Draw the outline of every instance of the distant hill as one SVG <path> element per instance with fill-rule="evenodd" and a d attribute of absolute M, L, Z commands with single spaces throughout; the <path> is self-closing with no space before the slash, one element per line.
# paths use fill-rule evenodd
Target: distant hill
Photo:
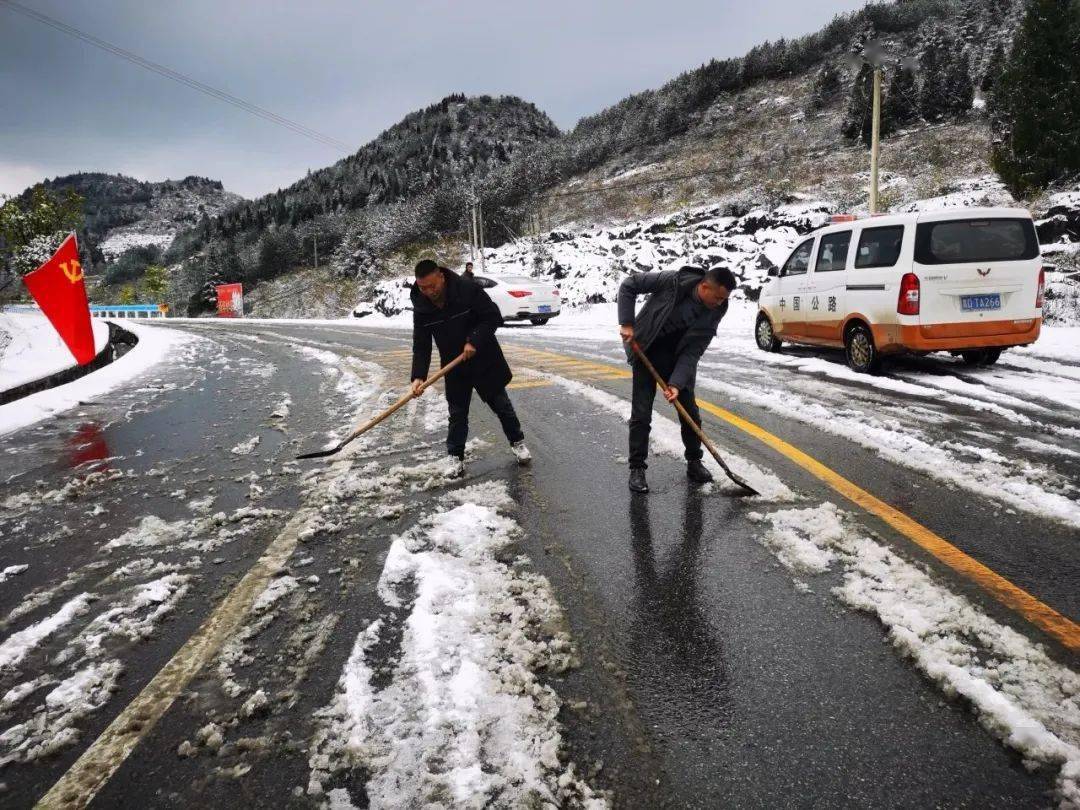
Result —
<path fill-rule="evenodd" d="M 561 134 L 550 118 L 532 104 L 510 96 L 499 97 L 453 95 L 409 115 L 348 157 L 308 175 L 287 188 L 235 206 L 208 223 L 181 236 L 167 257 L 187 274 L 181 281 L 181 297 L 193 294 L 215 279 L 227 277 L 253 285 L 312 258 L 315 239 L 323 256 L 355 254 L 357 263 L 386 246 L 373 243 L 381 232 L 394 247 L 404 238 L 420 238 L 433 229 L 456 228 L 464 216 L 466 189 L 525 149 L 556 138 Z M 415 204 L 425 207 L 418 215 Z"/>
<path fill-rule="evenodd" d="M 73 190 L 83 197 L 84 224 L 78 233 L 84 256 L 91 256 L 91 273 L 100 275 L 109 273 L 111 267 L 130 253 L 138 254 L 139 259 L 127 258 L 129 263 L 146 265 L 142 258 L 160 256 L 171 244 L 177 233 L 195 227 L 202 219 L 215 217 L 243 199 L 238 195 L 225 191 L 220 181 L 194 176 L 175 181 L 143 182 L 123 175 L 86 172 L 46 180 L 43 184 L 50 191 Z M 29 188 L 22 196 L 29 197 Z"/>

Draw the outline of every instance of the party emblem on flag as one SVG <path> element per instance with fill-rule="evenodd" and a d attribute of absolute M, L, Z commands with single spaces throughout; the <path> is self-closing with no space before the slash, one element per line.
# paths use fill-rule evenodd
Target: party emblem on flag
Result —
<path fill-rule="evenodd" d="M 64 241 L 50 260 L 32 272 L 24 276 L 23 280 L 32 296 L 71 352 L 79 365 L 84 365 L 95 358 L 94 340 L 82 266 L 79 257 L 75 234 L 71 233 Z"/>

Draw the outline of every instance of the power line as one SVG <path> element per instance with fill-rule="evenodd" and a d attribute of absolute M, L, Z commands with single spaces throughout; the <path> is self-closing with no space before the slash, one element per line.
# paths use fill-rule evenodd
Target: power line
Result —
<path fill-rule="evenodd" d="M 216 88 L 87 33 L 54 18 L 29 8 L 13 0 L 0 0 L 0 4 L 41 23 L 122 58 L 145 69 L 189 87 L 273 123 L 327 146 L 347 152 L 353 151 L 353 147 L 337 139 Z"/>

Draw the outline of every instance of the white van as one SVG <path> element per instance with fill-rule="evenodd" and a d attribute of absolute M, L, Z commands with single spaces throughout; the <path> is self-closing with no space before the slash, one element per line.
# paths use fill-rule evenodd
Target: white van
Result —
<path fill-rule="evenodd" d="M 852 370 L 874 372 L 885 354 L 948 351 L 970 364 L 993 364 L 1005 347 L 1032 344 L 1040 334 L 1045 276 L 1036 231 L 1030 214 L 1024 209 L 971 208 L 891 215 L 837 222 L 806 237 L 796 246 L 782 267 L 772 270 L 761 292 L 754 336 L 760 349 L 777 352 L 783 342 L 844 348 Z"/>

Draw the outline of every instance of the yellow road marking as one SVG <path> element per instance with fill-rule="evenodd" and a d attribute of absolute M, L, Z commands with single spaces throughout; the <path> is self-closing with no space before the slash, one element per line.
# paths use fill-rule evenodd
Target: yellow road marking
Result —
<path fill-rule="evenodd" d="M 856 505 L 880 519 L 918 546 L 961 575 L 979 585 L 1001 603 L 1017 613 L 1074 652 L 1080 651 L 1080 625 L 1060 613 L 965 553 L 949 542 L 896 508 L 877 498 L 798 448 L 748 420 L 710 402 L 697 398 L 700 408 L 748 434 L 782 454 Z M 619 371 L 621 376 L 631 376 L 629 372 L 607 365 L 601 367 L 609 371 Z M 548 357 L 562 357 L 551 353 Z"/>
<path fill-rule="evenodd" d="M 314 508 L 306 507 L 297 511 L 262 555 L 198 629 L 154 677 L 85 751 L 37 804 L 38 808 L 81 808 L 88 805 L 126 759 L 138 743 L 155 725 L 191 680 L 217 653 L 223 644 L 241 624 L 255 599 L 282 569 L 296 547 L 300 531 L 315 514 Z M 333 464 L 334 471 L 342 473 L 351 462 L 347 458 Z"/>
<path fill-rule="evenodd" d="M 511 383 L 506 386 L 507 390 L 516 389 L 521 389 L 543 387 L 550 386 L 551 382 L 544 380 L 529 381 L 524 381 Z"/>

